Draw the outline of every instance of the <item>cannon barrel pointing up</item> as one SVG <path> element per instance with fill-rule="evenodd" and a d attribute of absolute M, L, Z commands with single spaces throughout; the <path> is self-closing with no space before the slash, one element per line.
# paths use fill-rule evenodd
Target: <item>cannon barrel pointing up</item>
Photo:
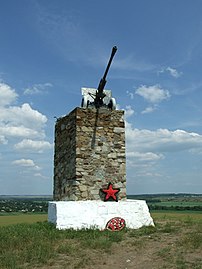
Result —
<path fill-rule="evenodd" d="M 116 108 L 116 102 L 115 98 L 112 98 L 111 91 L 109 90 L 104 90 L 106 82 L 106 78 L 110 67 L 114 56 L 117 50 L 117 48 L 115 45 L 112 49 L 111 55 L 109 60 L 105 71 L 103 76 L 100 81 L 97 89 L 91 88 L 84 88 L 80 89 L 82 90 L 83 99 L 82 97 L 81 107 L 86 108 L 94 108 L 98 109 L 101 107 L 113 110 L 117 109 Z"/>
<path fill-rule="evenodd" d="M 111 55 L 106 69 L 104 75 L 102 79 L 105 80 L 106 80 L 106 75 L 107 77 L 108 71 L 109 69 L 114 56 L 117 50 L 117 48 L 115 45 L 112 49 Z"/>
<path fill-rule="evenodd" d="M 111 55 L 107 66 L 103 77 L 100 81 L 99 85 L 97 89 L 96 94 L 94 101 L 94 104 L 96 108 L 98 108 L 102 106 L 103 104 L 103 100 L 106 95 L 105 94 L 103 91 L 106 83 L 106 78 L 112 61 L 115 54 L 117 50 L 117 48 L 115 45 L 112 49 Z"/>

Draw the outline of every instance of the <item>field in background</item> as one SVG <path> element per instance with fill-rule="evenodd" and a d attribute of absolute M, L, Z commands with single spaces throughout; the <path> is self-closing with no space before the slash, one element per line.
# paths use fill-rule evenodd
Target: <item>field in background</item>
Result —
<path fill-rule="evenodd" d="M 151 211 L 159 210 L 180 211 L 195 211 L 202 212 L 202 195 L 200 194 L 155 194 L 153 195 L 128 195 L 129 200 L 130 199 L 135 199 L 146 200 L 147 203 Z"/>
<path fill-rule="evenodd" d="M 48 202 L 52 200 L 52 196 L 0 196 L 0 226 L 13 224 L 20 223 L 33 223 L 39 221 L 43 221 L 47 220 Z M 153 216 L 157 217 L 166 214 L 168 218 L 177 214 L 176 216 L 181 218 L 185 216 L 185 217 L 191 214 L 195 214 L 193 218 L 200 218 L 200 214 L 202 213 L 202 195 L 190 194 L 157 194 L 155 195 L 128 195 L 128 199 L 135 199 L 146 200 L 147 203 Z"/>
<path fill-rule="evenodd" d="M 30 214 L 9 214 L 1 215 L 0 218 L 0 226 L 5 226 L 15 224 L 23 223 L 27 223 L 31 224 L 31 223 L 47 221 L 48 217 L 47 214 L 36 214 L 32 213 Z"/>
<path fill-rule="evenodd" d="M 14 224 L 27 223 L 29 224 L 38 222 L 42 222 L 47 221 L 49 215 L 45 214 L 10 214 L 8 215 L 1 215 L 0 218 L 0 227 Z M 185 220 L 192 219 L 196 222 L 198 221 L 202 221 L 202 215 L 200 212 L 188 211 L 172 212 L 174 211 L 153 211 L 152 210 L 151 215 L 154 220 L 154 221 L 163 220 Z"/>

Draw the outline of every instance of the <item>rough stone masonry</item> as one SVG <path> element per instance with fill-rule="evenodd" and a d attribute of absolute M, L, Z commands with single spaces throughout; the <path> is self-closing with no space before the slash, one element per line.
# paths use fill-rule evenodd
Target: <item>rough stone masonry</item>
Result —
<path fill-rule="evenodd" d="M 126 170 L 125 147 L 125 140 L 124 111 L 120 110 L 110 110 L 103 108 L 98 109 L 86 108 L 76 108 L 67 115 L 57 120 L 55 128 L 55 143 L 54 166 L 54 200 L 66 201 L 93 200 L 98 200 L 102 199 L 102 195 L 100 189 L 107 186 L 110 181 L 114 188 L 120 188 L 118 195 L 119 200 L 126 200 Z"/>

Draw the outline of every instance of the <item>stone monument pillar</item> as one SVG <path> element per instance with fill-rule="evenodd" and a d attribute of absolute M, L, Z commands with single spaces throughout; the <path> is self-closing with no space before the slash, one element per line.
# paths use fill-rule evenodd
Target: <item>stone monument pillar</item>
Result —
<path fill-rule="evenodd" d="M 100 189 L 106 188 L 109 183 L 113 184 L 114 188 L 119 188 L 118 200 L 126 200 L 126 171 L 125 148 L 125 131 L 123 114 L 125 112 L 121 110 L 95 109 L 76 108 L 66 116 L 58 119 L 55 128 L 55 144 L 54 167 L 54 200 L 67 201 L 92 200 L 103 200 L 103 195 Z"/>
<path fill-rule="evenodd" d="M 54 202 L 49 202 L 48 213 L 48 220 L 56 225 L 56 228 L 63 229 L 71 228 L 76 229 L 89 228 L 108 229 L 113 231 L 120 230 L 125 227 L 134 229 L 154 224 L 145 201 L 131 200 L 126 200 L 126 172 L 125 139 L 124 112 L 121 110 L 116 110 L 116 100 L 112 96 L 110 91 L 104 89 L 106 82 L 106 77 L 110 67 L 113 58 L 117 50 L 117 46 L 114 46 L 106 69 L 103 78 L 101 79 L 97 89 L 91 88 L 82 88 L 82 101 L 81 108 L 76 108 L 67 115 L 57 120 L 55 128 L 54 180 Z"/>
<path fill-rule="evenodd" d="M 123 116 L 124 112 L 120 110 L 96 109 L 80 108 L 76 108 L 67 115 L 57 120 L 55 128 L 55 144 L 54 167 L 54 202 L 49 202 L 48 215 L 48 221 L 54 223 L 58 229 L 66 229 L 71 228 L 75 229 L 92 228 L 116 230 L 120 230 L 124 227 L 137 229 L 143 226 L 155 225 L 149 213 L 148 207 L 145 201 L 126 199 L 126 168 L 125 145 L 125 129 Z"/>

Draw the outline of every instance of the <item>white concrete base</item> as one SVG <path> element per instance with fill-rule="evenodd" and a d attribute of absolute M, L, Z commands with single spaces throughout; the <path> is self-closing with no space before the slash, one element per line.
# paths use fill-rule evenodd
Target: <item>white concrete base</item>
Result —
<path fill-rule="evenodd" d="M 94 200 L 90 200 L 86 201 L 69 201 L 49 202 L 48 211 L 48 221 L 55 224 L 57 229 L 67 229 L 71 228 L 75 229 L 90 228 L 97 228 L 101 230 L 105 229 L 107 222 L 111 219 L 115 217 L 120 217 L 124 219 L 126 224 L 127 228 L 137 229 L 145 226 L 149 226 L 154 225 L 153 220 L 150 215 L 148 207 L 145 201 L 141 200 L 132 200 L 113 202 L 106 202 Z"/>

